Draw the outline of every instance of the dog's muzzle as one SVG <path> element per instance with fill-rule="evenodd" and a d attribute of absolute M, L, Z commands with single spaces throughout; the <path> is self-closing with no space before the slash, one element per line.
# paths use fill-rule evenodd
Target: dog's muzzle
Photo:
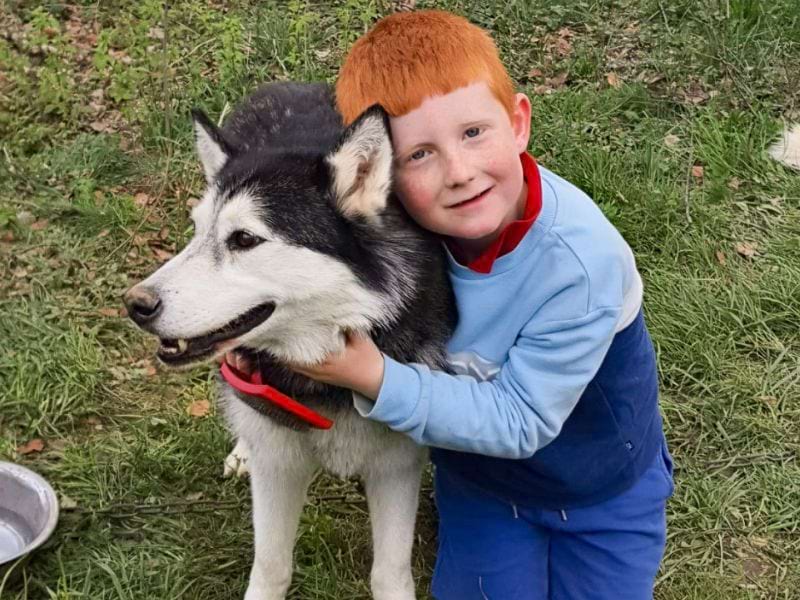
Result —
<path fill-rule="evenodd" d="M 247 333 L 267 320 L 272 315 L 277 305 L 273 302 L 268 302 L 255 306 L 214 331 L 190 338 L 165 338 L 160 336 L 156 323 L 164 308 L 164 303 L 154 290 L 141 286 L 134 286 L 124 295 L 123 300 L 130 317 L 140 328 L 159 336 L 160 345 L 157 351 L 157 357 L 167 365 L 178 366 L 201 361 L 212 356 L 219 350 L 222 343 L 232 340 Z"/>

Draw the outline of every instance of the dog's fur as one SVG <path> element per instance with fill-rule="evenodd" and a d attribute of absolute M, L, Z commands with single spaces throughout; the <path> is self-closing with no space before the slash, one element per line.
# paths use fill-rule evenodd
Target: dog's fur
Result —
<path fill-rule="evenodd" d="M 774 143 L 768 150 L 770 156 L 775 160 L 781 163 L 785 166 L 796 170 L 800 170 L 800 124 L 793 124 L 785 127 L 779 140 Z"/>
<path fill-rule="evenodd" d="M 321 384 L 289 371 L 287 363 L 312 364 L 343 348 L 343 331 L 370 334 L 384 353 L 399 360 L 445 369 L 445 344 L 455 325 L 455 304 L 447 277 L 440 243 L 412 222 L 391 192 L 391 142 L 385 112 L 374 106 L 344 131 L 327 87 L 321 84 L 270 84 L 257 91 L 218 128 L 203 113 L 195 112 L 196 145 L 209 187 L 193 214 L 195 236 L 181 253 L 125 295 L 130 314 L 140 326 L 162 339 L 158 357 L 170 365 L 189 364 L 214 358 L 235 347 L 257 365 L 265 381 L 335 421 L 331 431 L 311 430 L 280 412 L 261 414 L 222 381 L 219 394 L 240 450 L 246 449 L 252 484 L 255 537 L 255 557 L 246 600 L 283 599 L 291 579 L 294 538 L 307 487 L 319 467 L 345 477 L 358 474 L 364 480 L 372 522 L 374 554 L 371 582 L 374 597 L 380 600 L 408 600 L 415 597 L 410 560 L 419 483 L 425 452 L 406 437 L 357 414 L 349 391 Z"/>

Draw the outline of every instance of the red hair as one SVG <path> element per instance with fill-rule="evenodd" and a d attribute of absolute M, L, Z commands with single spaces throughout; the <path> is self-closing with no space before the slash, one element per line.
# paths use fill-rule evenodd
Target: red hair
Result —
<path fill-rule="evenodd" d="M 441 10 L 426 10 L 396 13 L 382 19 L 368 32 L 356 41 L 346 57 L 336 83 L 336 103 L 345 123 L 349 124 L 371 105 L 380 104 L 392 116 L 401 116 L 417 108 L 430 96 L 446 94 L 477 81 L 485 81 L 496 98 L 511 117 L 514 104 L 514 86 L 500 59 L 498 51 L 490 35 L 482 29 L 459 16 Z"/>

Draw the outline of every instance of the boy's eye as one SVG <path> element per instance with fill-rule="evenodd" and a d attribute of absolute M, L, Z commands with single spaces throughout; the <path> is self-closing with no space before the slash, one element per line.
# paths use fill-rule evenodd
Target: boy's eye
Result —
<path fill-rule="evenodd" d="M 478 127 L 469 127 L 465 132 L 465 136 L 471 138 L 477 137 L 480 133 L 480 128 Z"/>
<path fill-rule="evenodd" d="M 425 156 L 426 151 L 424 150 L 417 150 L 409 156 L 409 159 L 413 161 L 420 160 Z"/>

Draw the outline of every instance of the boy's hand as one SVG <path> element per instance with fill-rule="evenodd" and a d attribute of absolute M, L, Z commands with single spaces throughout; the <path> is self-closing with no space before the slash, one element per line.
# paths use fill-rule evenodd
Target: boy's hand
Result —
<path fill-rule="evenodd" d="M 383 356 L 371 338 L 352 333 L 347 333 L 345 349 L 342 353 L 330 355 L 320 363 L 312 365 L 291 365 L 292 369 L 301 374 L 321 382 L 351 389 L 372 400 L 377 398 L 383 381 L 384 361 Z"/>
<path fill-rule="evenodd" d="M 383 356 L 371 338 L 349 333 L 346 336 L 346 345 L 343 353 L 330 355 L 320 363 L 312 365 L 289 365 L 293 370 L 310 378 L 329 384 L 351 389 L 372 400 L 377 399 L 383 380 L 384 361 Z M 226 354 L 224 360 L 240 372 L 249 375 L 253 369 L 244 357 L 234 351 Z"/>

